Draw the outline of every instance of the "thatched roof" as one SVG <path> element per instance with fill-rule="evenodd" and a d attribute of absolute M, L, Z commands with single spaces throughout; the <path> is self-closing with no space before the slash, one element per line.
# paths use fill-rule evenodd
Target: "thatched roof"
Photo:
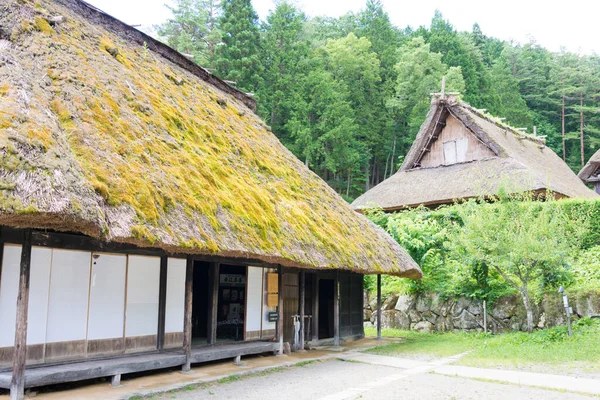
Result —
<path fill-rule="evenodd" d="M 550 191 L 557 197 L 588 198 L 598 196 L 586 187 L 571 170 L 545 143 L 544 139 L 517 130 L 453 97 L 433 99 L 430 111 L 406 157 L 399 171 L 355 200 L 352 206 L 356 209 L 379 207 L 389 211 L 421 205 L 447 204 L 456 200 L 482 196 L 495 196 L 501 188 L 514 192 L 532 191 L 538 193 Z M 476 144 L 484 150 L 478 153 L 482 155 L 471 160 L 448 165 L 439 165 L 432 167 L 421 167 L 421 162 L 431 149 L 450 117 L 458 121 L 466 128 Z"/>
<path fill-rule="evenodd" d="M 138 31 L 78 0 L 35 1 L 31 0 L 3 0 L 0 9 L 0 225 L 74 232 L 104 240 L 122 242 L 188 254 L 207 254 L 253 260 L 293 267 L 346 269 L 362 273 L 383 273 L 415 278 L 422 276 L 418 266 L 390 236 L 356 213 L 340 197 L 290 153 L 252 111 L 253 100 L 220 81 L 173 50 Z"/>
<path fill-rule="evenodd" d="M 600 150 L 599 150 L 593 154 L 585 165 L 578 174 L 578 177 L 586 183 L 591 182 L 596 182 L 600 181 L 599 171 L 600 169 Z"/>

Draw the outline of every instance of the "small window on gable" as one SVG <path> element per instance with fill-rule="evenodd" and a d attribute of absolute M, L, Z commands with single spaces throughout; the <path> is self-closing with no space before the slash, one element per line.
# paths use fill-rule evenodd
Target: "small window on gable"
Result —
<path fill-rule="evenodd" d="M 459 139 L 443 142 L 444 160 L 445 165 L 449 165 L 466 161 L 466 158 L 468 146 L 468 138 L 459 138 Z"/>

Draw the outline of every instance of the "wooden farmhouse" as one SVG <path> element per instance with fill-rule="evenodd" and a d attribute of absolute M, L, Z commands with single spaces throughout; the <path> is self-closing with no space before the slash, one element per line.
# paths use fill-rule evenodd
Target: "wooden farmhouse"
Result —
<path fill-rule="evenodd" d="M 399 171 L 355 200 L 351 205 L 357 210 L 373 207 L 379 207 L 386 211 L 393 211 L 422 205 L 433 206 L 452 203 L 456 200 L 485 196 L 495 196 L 500 189 L 512 192 L 531 192 L 544 195 L 548 190 L 557 198 L 571 197 L 578 198 L 588 198 L 596 196 L 546 144 L 544 138 L 528 134 L 511 127 L 452 96 L 442 96 L 433 97 L 430 110 Z"/>
<path fill-rule="evenodd" d="M 385 274 L 420 279 L 421 271 L 407 253 L 382 230 L 357 213 L 278 141 L 268 128 L 254 113 L 255 101 L 161 43 L 79 0 L 3 0 L 0 10 L 0 324 L 0 388 L 11 388 L 11 399 L 23 398 L 23 388 L 109 376 L 118 384 L 121 374 L 181 366 L 188 371 L 193 363 L 282 350 L 284 340 L 303 347 L 304 341 L 334 343 L 363 336 L 363 274 Z M 294 318 L 300 318 L 299 342 L 294 342 Z"/>
<path fill-rule="evenodd" d="M 578 174 L 579 178 L 584 182 L 588 184 L 593 185 L 596 193 L 600 194 L 600 150 L 592 155 L 587 163 Z"/>

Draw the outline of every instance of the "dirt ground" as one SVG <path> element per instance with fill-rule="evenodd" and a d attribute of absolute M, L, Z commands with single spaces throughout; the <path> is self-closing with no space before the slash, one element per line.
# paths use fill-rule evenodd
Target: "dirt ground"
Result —
<path fill-rule="evenodd" d="M 361 363 L 330 360 L 299 367 L 287 368 L 280 371 L 259 376 L 244 378 L 233 382 L 212 384 L 154 396 L 153 400 L 163 400 L 172 399 L 179 400 L 206 399 L 261 400 L 274 398 L 283 399 L 339 400 L 346 399 L 477 399 L 543 399 L 547 400 L 582 399 L 589 399 L 593 397 L 533 388 L 445 376 L 428 373 L 407 375 L 398 369 Z"/>

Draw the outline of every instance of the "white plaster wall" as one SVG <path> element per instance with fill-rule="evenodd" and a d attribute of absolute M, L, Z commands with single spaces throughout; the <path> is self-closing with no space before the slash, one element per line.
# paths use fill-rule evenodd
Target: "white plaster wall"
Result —
<path fill-rule="evenodd" d="M 128 264 L 127 285 L 126 328 L 126 337 L 136 336 L 151 335 L 157 334 L 160 267 L 160 257 L 129 256 Z"/>
<path fill-rule="evenodd" d="M 184 320 L 185 292 L 186 266 L 186 259 L 168 258 L 167 277 L 166 307 L 165 324 L 165 333 L 172 333 L 183 332 Z"/>
<path fill-rule="evenodd" d="M 4 248 L 2 263 L 2 275 L 0 278 L 0 347 L 11 347 L 14 343 L 16 315 L 16 303 L 18 290 L 20 263 L 21 246 L 10 245 L 6 244 Z"/>
<path fill-rule="evenodd" d="M 66 341 L 85 340 L 87 324 L 91 259 L 91 253 L 83 251 L 59 250 L 55 248 L 52 252 L 52 268 L 50 276 L 50 287 L 46 339 L 47 343 Z"/>
<path fill-rule="evenodd" d="M 273 269 L 269 269 L 265 268 L 263 272 L 263 279 L 264 283 L 263 294 L 263 312 L 262 310 L 263 319 L 262 330 L 271 330 L 276 328 L 276 322 L 268 322 L 268 315 L 269 311 L 276 311 L 276 307 L 272 307 L 270 310 L 267 306 L 267 278 L 266 274 L 270 272 L 277 272 Z"/>
<path fill-rule="evenodd" d="M 261 331 L 261 319 L 262 291 L 263 269 L 262 267 L 254 267 L 248 266 L 248 275 L 246 299 L 246 332 L 257 331 Z"/>
<path fill-rule="evenodd" d="M 53 250 L 51 248 L 33 247 L 32 249 L 30 279 L 30 286 L 28 310 L 28 319 L 27 344 L 40 344 L 45 343 L 46 338 L 48 307 L 48 303 L 50 284 L 50 279 Z"/>
<path fill-rule="evenodd" d="M 90 288 L 90 298 L 88 328 L 88 340 L 107 339 L 123 337 L 123 332 L 125 305 L 125 282 L 126 274 L 127 256 L 123 255 L 116 255 L 101 253 L 95 253 L 92 258 L 92 268 Z"/>

